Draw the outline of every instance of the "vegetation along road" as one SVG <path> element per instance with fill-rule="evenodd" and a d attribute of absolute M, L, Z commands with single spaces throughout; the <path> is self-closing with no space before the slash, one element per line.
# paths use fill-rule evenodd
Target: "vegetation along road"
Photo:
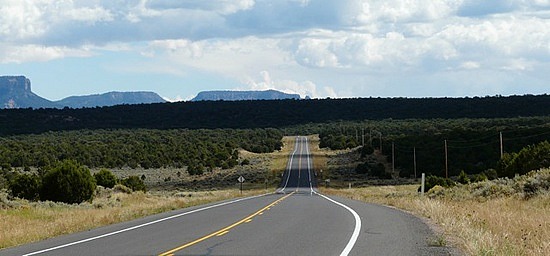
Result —
<path fill-rule="evenodd" d="M 0 255 L 435 255 L 448 254 L 445 247 L 432 247 L 428 242 L 433 235 L 428 226 L 416 217 L 391 208 L 335 197 L 329 197 L 321 194 L 317 191 L 307 137 L 297 137 L 293 151 L 290 156 L 287 168 L 281 179 L 281 186 L 275 193 L 237 199 L 180 210 L 66 236 L 1 251 Z"/>

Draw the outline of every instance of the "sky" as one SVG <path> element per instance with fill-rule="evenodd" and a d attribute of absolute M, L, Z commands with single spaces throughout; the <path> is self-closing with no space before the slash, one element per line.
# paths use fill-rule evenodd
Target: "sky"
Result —
<path fill-rule="evenodd" d="M 504 95 L 543 94 L 550 92 L 550 0 L 233 0 L 0 0 L 0 75 L 24 75 L 31 79 L 33 92 L 50 100 L 58 100 L 69 96 L 103 93 L 111 91 L 153 91 L 171 101 L 188 100 L 203 90 L 259 90 L 274 89 L 316 98 L 367 97 L 463 97 Z"/>

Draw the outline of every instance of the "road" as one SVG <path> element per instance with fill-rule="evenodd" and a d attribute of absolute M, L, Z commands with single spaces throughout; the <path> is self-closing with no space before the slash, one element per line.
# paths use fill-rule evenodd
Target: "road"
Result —
<path fill-rule="evenodd" d="M 420 220 L 413 216 L 391 208 L 335 197 L 328 197 L 317 192 L 307 137 L 297 137 L 294 149 L 290 157 L 287 169 L 283 175 L 280 188 L 275 193 L 226 201 L 184 209 L 70 235 L 63 236 L 31 244 L 0 251 L 0 255 L 332 255 L 448 255 L 447 249 L 440 247 L 430 247 L 427 241 L 434 236 L 429 228 Z"/>

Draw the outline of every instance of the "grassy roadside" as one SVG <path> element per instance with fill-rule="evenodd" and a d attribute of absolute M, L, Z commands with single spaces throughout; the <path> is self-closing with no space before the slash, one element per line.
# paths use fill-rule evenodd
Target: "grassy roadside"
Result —
<path fill-rule="evenodd" d="M 461 252 L 467 255 L 550 255 L 550 193 L 548 189 L 550 185 L 550 169 L 544 169 L 533 174 L 511 179 L 504 179 L 458 186 L 450 189 L 445 189 L 438 187 L 423 197 L 417 193 L 418 185 L 400 185 L 370 186 L 348 189 L 325 188 L 320 186 L 321 192 L 361 201 L 385 205 L 402 209 L 427 220 L 438 234 L 429 243 L 435 246 L 450 246 L 458 248 Z M 313 138 L 310 141 L 310 148 L 313 155 L 315 167 L 321 166 L 327 170 L 338 168 L 348 168 L 337 163 L 350 161 L 344 152 L 327 151 L 318 147 L 318 141 Z M 542 189 L 533 196 L 526 196 L 524 189 L 526 183 L 534 184 Z"/>
<path fill-rule="evenodd" d="M 0 193 L 0 249 L 41 240 L 57 236 L 86 230 L 142 217 L 158 213 L 242 196 L 238 189 L 233 189 L 204 192 L 164 192 L 144 193 L 140 192 L 128 193 L 114 189 L 99 189 L 98 194 L 92 203 L 85 203 L 74 205 L 50 202 L 29 202 L 25 200 L 8 200 L 6 193 Z M 242 197 L 266 193 L 263 189 L 243 191 Z"/>
<path fill-rule="evenodd" d="M 418 216 L 430 219 L 443 233 L 444 240 L 438 243 L 443 245 L 449 243 L 468 255 L 550 255 L 550 195 L 542 195 L 526 200 L 518 196 L 513 196 L 489 199 L 474 198 L 458 200 L 445 197 L 438 197 L 430 198 L 429 195 L 422 198 L 416 193 L 417 185 L 403 185 L 401 186 L 387 186 L 345 189 L 323 189 L 322 192 L 366 202 L 371 202 L 391 206 L 408 211 Z"/>
<path fill-rule="evenodd" d="M 241 150 L 240 157 L 249 160 L 250 164 L 227 170 L 219 170 L 199 176 L 190 176 L 182 169 L 136 170 L 112 170 L 120 178 L 134 175 L 147 177 L 146 182 L 153 189 L 146 193 L 138 192 L 131 193 L 117 189 L 98 189 L 93 201 L 76 205 L 50 202 L 32 202 L 15 198 L 11 199 L 5 191 L 0 191 L 0 249 L 37 241 L 57 236 L 121 222 L 167 211 L 188 207 L 234 198 L 241 197 L 236 181 L 238 176 L 242 175 L 246 177 L 242 196 L 248 196 L 266 193 L 264 180 L 268 178 L 269 184 L 267 192 L 279 184 L 281 174 L 285 169 L 288 161 L 288 157 L 294 146 L 294 137 L 283 137 L 283 148 L 279 151 L 266 154 L 257 154 Z"/>

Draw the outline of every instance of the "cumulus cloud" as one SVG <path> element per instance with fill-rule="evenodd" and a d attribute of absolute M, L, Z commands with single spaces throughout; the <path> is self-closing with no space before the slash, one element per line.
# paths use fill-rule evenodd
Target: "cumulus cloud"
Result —
<path fill-rule="evenodd" d="M 50 0 L 32 1 L 4 0 L 0 10 L 0 63 L 18 63 L 49 60 L 70 57 L 95 57 L 98 51 L 103 54 L 123 52 L 144 56 L 148 61 L 139 72 L 165 72 L 171 75 L 183 75 L 198 71 L 237 81 L 250 88 L 274 88 L 318 97 L 367 94 L 371 91 L 397 89 L 407 79 L 399 80 L 401 74 L 417 77 L 425 83 L 435 83 L 436 79 L 456 79 L 452 75 L 470 73 L 475 76 L 489 76 L 512 70 L 546 78 L 544 69 L 550 61 L 550 0 L 505 0 L 501 1 L 449 0 L 432 1 L 418 0 L 341 0 L 235 0 L 173 1 L 161 0 L 118 1 L 102 0 Z M 435 86 L 428 89 L 445 90 Z M 477 79 L 485 82 L 491 79 Z"/>
<path fill-rule="evenodd" d="M 277 79 L 273 80 L 269 72 L 267 71 L 261 71 L 256 78 L 249 77 L 247 81 L 247 87 L 239 88 L 245 90 L 267 90 L 272 89 L 288 93 L 299 94 L 303 99 L 307 96 L 312 97 L 337 97 L 337 95 L 333 88 L 326 86 L 319 89 L 315 83 L 311 81 L 296 81 L 284 79 L 281 80 Z"/>

